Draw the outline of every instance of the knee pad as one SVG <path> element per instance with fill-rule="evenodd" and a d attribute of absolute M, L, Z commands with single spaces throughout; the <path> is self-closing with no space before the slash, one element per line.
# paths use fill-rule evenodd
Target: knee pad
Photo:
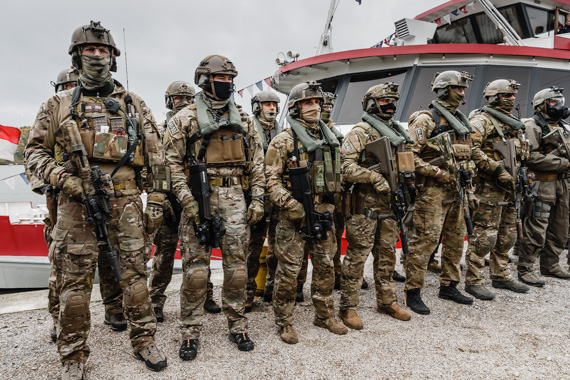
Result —
<path fill-rule="evenodd" d="M 233 270 L 233 272 L 230 272 L 231 274 L 228 279 L 224 281 L 225 288 L 236 289 L 241 289 L 245 287 L 247 280 L 247 272 L 246 268 L 241 267 Z"/>
<path fill-rule="evenodd" d="M 128 287 L 128 297 L 130 305 L 137 305 L 145 301 L 149 296 L 148 289 L 145 281 L 138 279 Z"/>
<path fill-rule="evenodd" d="M 201 267 L 202 268 L 197 268 L 189 271 L 189 272 L 185 279 L 187 289 L 201 289 L 206 288 L 207 281 L 208 277 L 208 269 Z"/>
<path fill-rule="evenodd" d="M 82 320 L 86 318 L 88 313 L 88 303 L 86 294 L 82 291 L 72 291 L 67 294 L 66 305 L 64 311 L 65 318 L 74 319 L 83 316 Z"/>

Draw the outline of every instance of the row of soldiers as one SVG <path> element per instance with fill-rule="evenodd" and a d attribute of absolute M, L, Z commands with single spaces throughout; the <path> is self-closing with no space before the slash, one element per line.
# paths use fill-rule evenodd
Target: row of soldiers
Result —
<path fill-rule="evenodd" d="M 143 100 L 110 77 L 120 53 L 109 31 L 95 21 L 74 31 L 69 53 L 78 72 L 77 88 L 60 90 L 40 107 L 26 150 L 26 168 L 35 192 L 45 190 L 55 205 L 45 229 L 53 268 L 50 278 L 50 311 L 54 317 L 55 337 L 63 366 L 62 379 L 82 379 L 89 352 L 87 341 L 90 324 L 89 301 L 97 264 L 105 307 L 105 322 L 116 330 L 125 329 L 128 321 L 134 357 L 143 361 L 150 370 L 161 371 L 168 361 L 155 344 L 156 323 L 163 319 L 164 291 L 171 277 L 176 241 L 180 240 L 183 269 L 180 303 L 181 360 L 193 360 L 197 355 L 204 311 L 218 312 L 209 283 L 211 248 L 221 248 L 224 277 L 221 307 L 228 321 L 229 339 L 242 351 L 254 350 L 245 313 L 252 308 L 259 255 L 266 235 L 269 239 L 269 268 L 275 268 L 274 281 L 267 284 L 266 300 L 271 300 L 281 340 L 292 345 L 300 340 L 293 326 L 293 315 L 304 258 L 310 255 L 313 268 L 311 295 L 315 311 L 314 325 L 338 334 L 364 327 L 357 311 L 365 261 L 372 251 L 378 311 L 407 322 L 412 315 L 397 304 L 395 280 L 396 244 L 400 235 L 405 258 L 407 307 L 418 314 L 430 314 L 420 295 L 429 258 L 442 240 L 443 246 L 439 297 L 468 305 L 474 301 L 457 290 L 464 237 L 469 234 L 466 291 L 479 299 L 492 299 L 493 293 L 484 287 L 484 257 L 490 252 L 492 287 L 525 293 L 529 288 L 511 278 L 507 253 L 516 240 L 516 223 L 522 218 L 518 268 L 520 281 L 536 286 L 545 285 L 532 268 L 539 255 L 541 274 L 570 279 L 558 262 L 568 231 L 568 151 L 559 128 L 569 113 L 560 88 L 543 89 L 534 98 L 535 117 L 522 122 L 511 116 L 518 84 L 511 80 L 494 80 L 485 89 L 487 104 L 468 118 L 458 110 L 472 76 L 453 70 L 436 75 L 431 87 L 437 96 L 428 110 L 412 114 L 408 130 L 393 118 L 399 101 L 398 85 L 391 83 L 376 85 L 364 94 L 362 120 L 344 138 L 329 119 L 331 107 L 317 82 L 297 84 L 289 93 L 287 127 L 283 131 L 276 121 L 279 99 L 270 92 L 260 92 L 252 101 L 253 119 L 230 100 L 237 71 L 231 60 L 217 54 L 204 58 L 196 69 L 194 81 L 202 91 L 197 94 L 189 83 L 177 80 L 166 91 L 167 121 L 159 127 Z M 334 264 L 345 222 L 348 248 L 337 275 Z M 341 297 L 337 321 L 332 291 L 340 276 Z M 152 237 L 156 250 L 149 290 L 146 268 L 152 249 Z M 145 209 L 140 198 L 143 189 L 148 195 Z"/>

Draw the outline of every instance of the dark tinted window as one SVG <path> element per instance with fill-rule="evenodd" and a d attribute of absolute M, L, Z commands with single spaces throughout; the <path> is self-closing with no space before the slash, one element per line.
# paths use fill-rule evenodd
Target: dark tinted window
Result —
<path fill-rule="evenodd" d="M 362 100 L 364 95 L 368 89 L 375 85 L 388 82 L 394 82 L 400 85 L 403 83 L 406 70 L 396 70 L 392 71 L 377 72 L 370 74 L 353 75 L 349 84 L 347 90 L 339 115 L 336 121 L 337 124 L 355 124 L 360 121 L 363 113 L 362 106 Z"/>
<path fill-rule="evenodd" d="M 529 94 L 530 72 L 530 68 L 504 67 L 499 67 L 495 66 L 493 67 L 489 67 L 487 71 L 487 77 L 480 80 L 485 80 L 485 84 L 494 80 L 501 79 L 511 79 L 515 80 L 521 84 L 517 94 L 515 104 L 520 104 L 520 116 L 525 117 L 527 113 L 527 108 L 529 101 Z M 513 110 L 513 115 L 518 116 L 517 111 Z M 482 105 L 485 105 L 485 99 L 482 99 Z"/>
<path fill-rule="evenodd" d="M 467 66 L 469 67 L 440 68 L 424 67 L 422 68 L 418 67 L 419 73 L 417 79 L 410 90 L 412 95 L 408 102 L 401 121 L 406 122 L 411 114 L 416 111 L 422 109 L 427 109 L 432 100 L 436 99 L 435 93 L 431 91 L 431 83 L 436 73 L 451 70 L 466 71 L 474 75 L 475 71 L 475 66 Z M 471 86 L 466 91 L 465 101 L 468 103 L 471 92 Z M 463 113 L 468 114 L 468 110 L 466 105 L 462 105 L 460 109 Z"/>
<path fill-rule="evenodd" d="M 436 31 L 436 38 L 438 43 L 477 43 L 477 39 L 470 18 L 464 18 L 451 23 L 445 26 L 439 27 Z"/>

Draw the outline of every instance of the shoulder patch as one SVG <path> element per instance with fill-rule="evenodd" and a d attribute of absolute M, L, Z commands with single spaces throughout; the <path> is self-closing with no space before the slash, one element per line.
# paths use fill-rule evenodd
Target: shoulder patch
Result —
<path fill-rule="evenodd" d="M 173 120 L 170 120 L 168 124 L 168 128 L 171 136 L 172 135 L 173 136 L 178 134 L 180 131 L 176 125 L 175 124 Z"/>
<path fill-rule="evenodd" d="M 484 134 L 485 130 L 481 122 L 480 121 L 476 121 L 471 125 L 474 127 L 482 134 Z"/>
<path fill-rule="evenodd" d="M 424 137 L 423 130 L 420 128 L 416 129 L 415 130 L 415 131 L 418 143 L 419 142 L 423 142 L 425 139 L 425 135 Z"/>
<path fill-rule="evenodd" d="M 343 143 L 343 149 L 346 153 L 350 153 L 354 152 L 354 149 L 352 145 L 349 140 L 350 139 L 345 139 Z"/>

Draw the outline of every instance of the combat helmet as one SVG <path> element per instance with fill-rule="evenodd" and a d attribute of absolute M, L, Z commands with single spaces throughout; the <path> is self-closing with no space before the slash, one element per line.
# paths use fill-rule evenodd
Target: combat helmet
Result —
<path fill-rule="evenodd" d="M 288 104 L 287 105 L 289 113 L 292 117 L 296 117 L 300 116 L 300 111 L 298 105 L 300 101 L 307 99 L 315 98 L 320 99 L 321 107 L 324 101 L 324 94 L 320 85 L 321 84 L 314 81 L 309 81 L 297 85 L 292 88 L 289 94 Z"/>
<path fill-rule="evenodd" d="M 258 93 L 251 99 L 252 113 L 257 117 L 261 112 L 262 108 L 261 104 L 265 102 L 274 102 L 277 104 L 277 108 L 276 113 L 279 113 L 279 105 L 280 100 L 278 96 L 272 91 L 268 90 L 265 90 Z"/>
<path fill-rule="evenodd" d="M 393 98 L 397 100 L 401 97 L 398 92 L 399 85 L 393 82 L 390 82 L 382 84 L 376 85 L 368 89 L 363 98 L 362 104 L 363 110 L 371 114 L 379 112 L 377 105 L 376 99 L 385 98 Z"/>
<path fill-rule="evenodd" d="M 79 77 L 79 74 L 76 68 L 71 67 L 63 70 L 59 73 L 56 79 L 56 82 L 51 81 L 50 83 L 55 89 L 56 93 L 63 90 L 65 85 L 72 82 L 76 84 Z"/>
<path fill-rule="evenodd" d="M 431 83 L 431 90 L 435 92 L 439 99 L 445 99 L 449 94 L 449 90 L 451 86 L 463 87 L 465 88 L 469 87 L 468 81 L 472 81 L 474 76 L 466 72 L 462 72 L 451 70 L 440 73 L 436 73 Z"/>
<path fill-rule="evenodd" d="M 496 105 L 499 101 L 498 94 L 517 94 L 520 84 L 514 80 L 510 79 L 511 80 L 503 79 L 499 79 L 488 83 L 484 90 L 484 96 L 491 105 Z"/>
<path fill-rule="evenodd" d="M 112 62 L 110 70 L 114 72 L 117 70 L 116 57 L 120 55 L 120 51 L 117 47 L 111 34 L 110 31 L 104 28 L 99 21 L 91 21 L 89 25 L 84 25 L 79 27 L 73 32 L 68 52 L 72 57 L 73 66 L 80 70 L 81 68 L 81 60 L 79 54 L 79 50 L 81 46 L 88 44 L 102 45 L 110 48 Z"/>
<path fill-rule="evenodd" d="M 178 80 L 171 83 L 168 87 L 165 93 L 165 104 L 168 109 L 172 110 L 173 106 L 172 97 L 175 96 L 188 96 L 195 97 L 195 90 L 193 86 L 189 82 L 185 81 Z"/>
<path fill-rule="evenodd" d="M 330 104 L 332 108 L 334 105 L 335 101 L 338 96 L 337 95 L 332 93 L 333 92 L 324 92 L 323 94 L 324 100 L 324 104 Z"/>
<path fill-rule="evenodd" d="M 542 113 L 549 118 L 557 120 L 567 118 L 570 114 L 570 110 L 565 105 L 565 98 L 563 94 L 564 89 L 554 86 L 537 92 L 533 98 L 532 103 L 534 110 Z M 557 100 L 557 105 L 551 106 L 548 100 L 555 99 Z"/>
<path fill-rule="evenodd" d="M 221 55 L 209 55 L 202 60 L 197 68 L 196 68 L 194 81 L 196 85 L 203 89 L 209 87 L 210 82 L 213 82 L 213 75 L 228 74 L 235 78 L 238 74 L 238 73 L 233 63 L 227 58 Z"/>

